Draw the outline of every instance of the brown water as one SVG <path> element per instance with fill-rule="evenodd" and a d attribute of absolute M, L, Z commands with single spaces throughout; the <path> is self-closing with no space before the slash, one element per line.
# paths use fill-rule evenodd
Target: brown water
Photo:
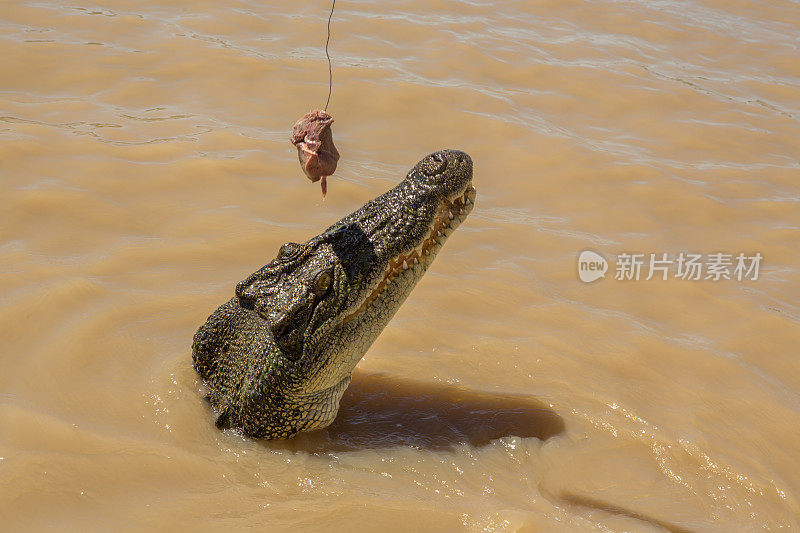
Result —
<path fill-rule="evenodd" d="M 800 5 L 794 0 L 339 1 L 333 22 L 334 134 L 343 157 L 326 199 L 302 175 L 288 137 L 292 122 L 327 97 L 327 66 L 323 51 L 328 2 L 267 1 L 77 2 L 7 0 L 0 7 L 0 331 L 3 347 L 0 400 L 0 522 L 7 531 L 221 530 L 558 531 L 748 531 L 800 526 L 800 304 Z M 442 147 L 462 148 L 475 159 L 476 208 L 361 363 L 333 427 L 283 443 L 257 442 L 215 429 L 190 361 L 191 335 L 213 309 L 232 295 L 235 284 L 269 260 L 284 241 L 303 241 L 396 183 L 421 156 Z M 619 253 L 682 253 L 763 255 L 758 280 L 614 280 Z M 606 278 L 589 284 L 578 280 L 577 257 L 583 249 L 598 252 L 611 262 Z"/>

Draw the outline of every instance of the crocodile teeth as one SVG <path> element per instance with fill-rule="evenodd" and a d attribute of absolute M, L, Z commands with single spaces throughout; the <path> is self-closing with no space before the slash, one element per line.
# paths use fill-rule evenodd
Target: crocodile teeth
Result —
<path fill-rule="evenodd" d="M 474 188 L 470 186 L 461 196 L 451 201 L 443 200 L 438 216 L 431 224 L 427 238 L 410 252 L 402 253 L 389 262 L 388 267 L 384 274 L 383 279 L 357 310 L 345 319 L 349 320 L 370 306 L 373 301 L 379 297 L 392 282 L 397 282 L 401 274 L 409 269 L 409 266 L 414 266 L 419 264 L 426 265 L 430 260 L 429 256 L 434 255 L 446 241 L 445 237 L 450 235 L 454 232 L 453 221 L 457 219 L 458 224 L 463 220 L 463 212 L 474 203 L 476 192 Z"/>

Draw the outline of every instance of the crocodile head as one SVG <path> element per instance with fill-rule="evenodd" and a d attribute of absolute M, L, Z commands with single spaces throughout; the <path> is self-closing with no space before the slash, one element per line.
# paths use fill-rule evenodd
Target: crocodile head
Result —
<path fill-rule="evenodd" d="M 413 167 L 401 183 L 303 244 L 285 243 L 274 260 L 237 285 L 234 297 L 215 311 L 193 337 L 193 366 L 209 387 L 209 401 L 218 414 L 217 427 L 240 429 L 249 436 L 267 438 L 287 438 L 304 431 L 325 427 L 335 418 L 341 396 L 350 382 L 353 369 L 424 274 L 450 234 L 471 211 L 476 192 L 472 185 L 472 161 L 467 154 L 450 149 L 430 154 Z"/>

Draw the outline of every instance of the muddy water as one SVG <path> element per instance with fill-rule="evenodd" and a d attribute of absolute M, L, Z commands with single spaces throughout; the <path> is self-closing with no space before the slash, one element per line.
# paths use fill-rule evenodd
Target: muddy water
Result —
<path fill-rule="evenodd" d="M 800 509 L 800 374 L 798 367 L 800 275 L 800 6 L 791 0 L 749 1 L 342 1 L 333 22 L 334 133 L 343 158 L 325 201 L 301 173 L 287 135 L 294 120 L 326 100 L 328 71 L 323 52 L 327 2 L 9 2 L 0 5 L 0 329 L 3 347 L 0 390 L 0 518 L 8 531 L 65 530 L 372 530 L 405 531 L 759 530 L 798 525 Z M 475 159 L 476 208 L 361 363 L 332 428 L 285 443 L 255 442 L 215 428 L 190 362 L 190 337 L 214 307 L 231 296 L 236 283 L 269 260 L 284 241 L 303 241 L 397 182 L 422 155 L 446 146 L 465 150 Z M 640 279 L 615 280 L 625 253 L 677 257 L 683 252 L 703 254 L 762 255 L 757 279 L 692 280 L 641 271 Z M 596 251 L 610 263 L 604 279 L 584 284 L 578 277 L 578 253 Z"/>

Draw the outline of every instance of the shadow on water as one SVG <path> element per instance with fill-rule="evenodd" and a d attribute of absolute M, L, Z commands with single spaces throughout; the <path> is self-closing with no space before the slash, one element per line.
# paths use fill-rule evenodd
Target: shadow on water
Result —
<path fill-rule="evenodd" d="M 444 384 L 407 380 L 380 374 L 356 373 L 342 399 L 338 416 L 332 425 L 323 430 L 302 434 L 288 441 L 263 441 L 264 445 L 274 449 L 315 452 L 348 451 L 399 446 L 438 450 L 447 449 L 460 444 L 468 444 L 476 447 L 485 446 L 493 440 L 506 436 L 531 437 L 546 440 L 563 432 L 564 420 L 548 406 L 532 397 L 474 391 Z"/>

